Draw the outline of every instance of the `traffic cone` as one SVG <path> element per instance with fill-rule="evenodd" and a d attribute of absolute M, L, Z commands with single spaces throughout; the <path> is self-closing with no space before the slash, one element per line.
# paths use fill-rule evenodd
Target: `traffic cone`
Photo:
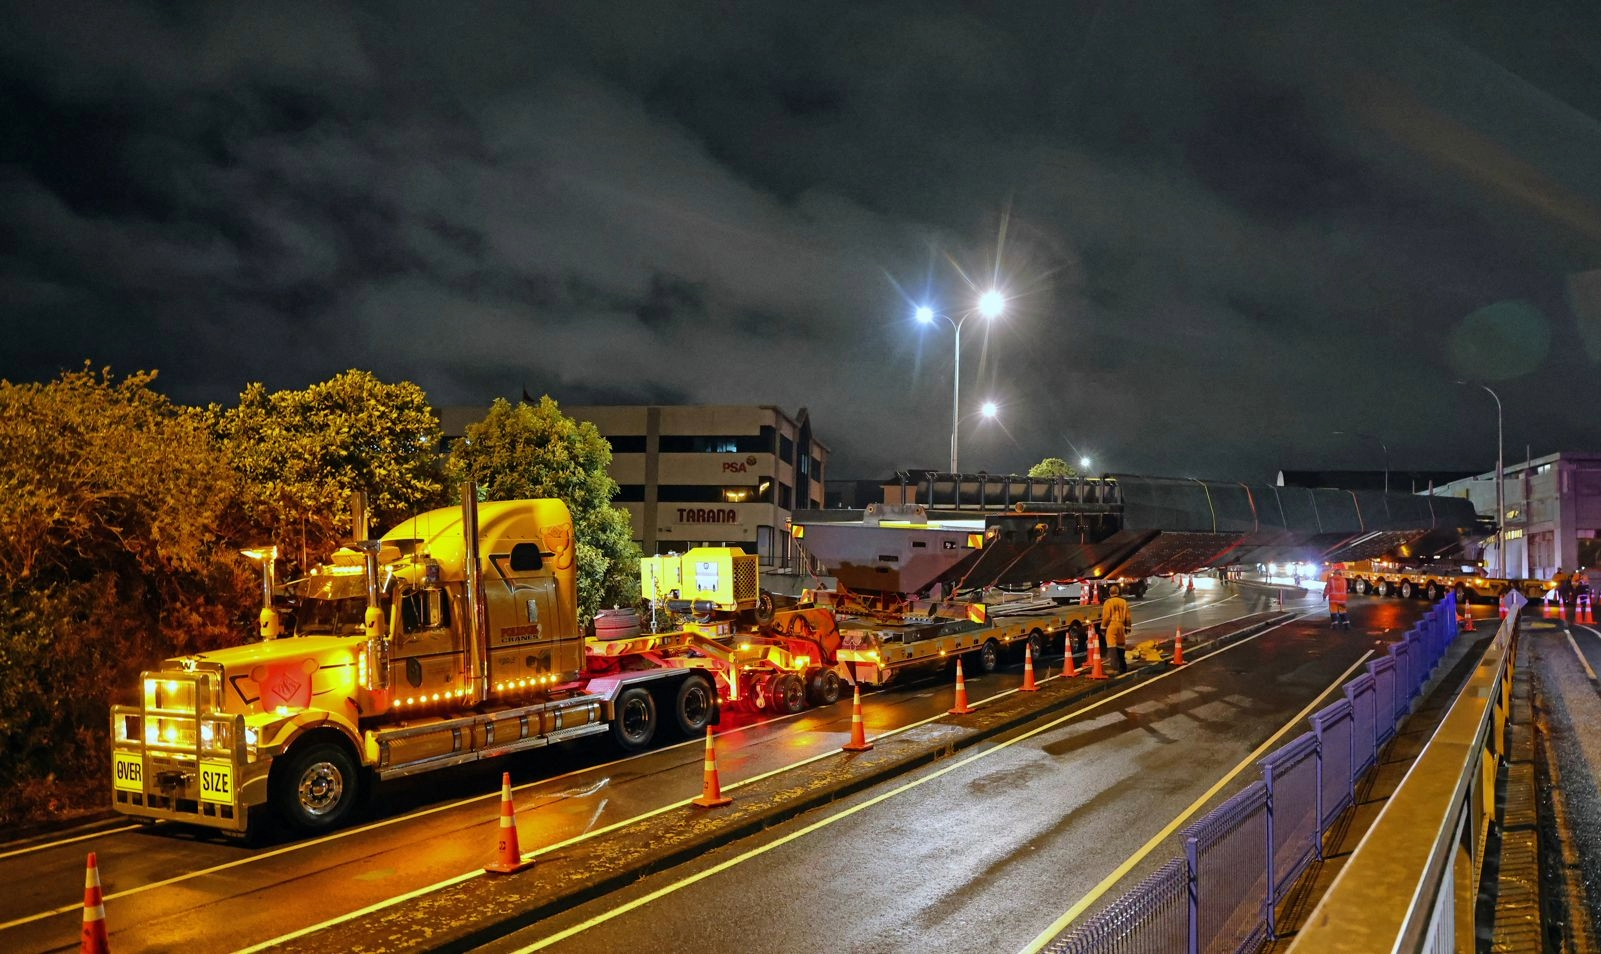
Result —
<path fill-rule="evenodd" d="M 704 768 L 703 793 L 698 797 L 690 801 L 692 805 L 707 808 L 723 806 L 732 803 L 732 798 L 722 795 L 718 775 L 712 726 L 707 726 Z"/>
<path fill-rule="evenodd" d="M 522 858 L 520 850 L 509 772 L 504 772 L 503 776 L 498 839 L 495 860 L 483 867 L 486 872 L 505 874 L 515 873 L 532 866 L 533 862 Z"/>
<path fill-rule="evenodd" d="M 955 704 L 947 713 L 957 715 L 972 713 L 973 709 L 970 705 L 969 707 L 961 658 L 958 658 L 956 664 L 955 687 Z"/>
<path fill-rule="evenodd" d="M 1036 683 L 1032 657 L 1032 645 L 1025 645 L 1025 666 L 1023 683 L 1019 691 L 1028 692 L 1039 691 Z"/>
<path fill-rule="evenodd" d="M 1099 643 L 1099 638 L 1092 635 L 1089 641 L 1089 678 L 1093 680 L 1104 680 L 1108 678 L 1104 670 L 1102 660 Z"/>
<path fill-rule="evenodd" d="M 96 853 L 90 852 L 87 857 L 81 940 L 81 954 L 109 954 L 109 948 L 101 883 L 98 871 Z"/>
<path fill-rule="evenodd" d="M 1183 642 L 1182 627 L 1177 627 L 1175 633 L 1174 653 L 1172 661 L 1172 665 L 1177 666 L 1184 665 L 1183 650 Z"/>
<path fill-rule="evenodd" d="M 1582 621 L 1586 623 L 1594 623 L 1592 599 L 1588 595 L 1583 602 L 1583 616 Z"/>
<path fill-rule="evenodd" d="M 1187 578 L 1186 586 L 1185 589 L 1186 593 L 1193 593 L 1195 590 L 1193 574 Z"/>
<path fill-rule="evenodd" d="M 873 749 L 873 743 L 866 741 L 861 699 L 860 684 L 856 683 L 854 689 L 851 732 L 851 740 L 842 747 L 842 751 L 855 752 L 865 751 Z"/>
<path fill-rule="evenodd" d="M 1077 674 L 1072 643 L 1073 639 L 1071 632 L 1064 634 L 1064 656 L 1065 654 L 1063 678 L 1074 678 Z"/>
<path fill-rule="evenodd" d="M 1497 599 L 1498 607 L 1499 617 L 1503 619 L 1507 617 L 1508 613 L 1507 608 L 1507 603 L 1504 596 Z"/>

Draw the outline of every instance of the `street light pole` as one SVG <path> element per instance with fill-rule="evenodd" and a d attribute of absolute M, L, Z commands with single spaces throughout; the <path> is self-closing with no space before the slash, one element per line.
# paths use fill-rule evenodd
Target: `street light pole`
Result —
<path fill-rule="evenodd" d="M 1381 446 L 1384 456 L 1384 491 L 1388 494 L 1390 487 L 1390 452 L 1386 442 L 1375 435 L 1361 432 L 1346 432 L 1342 430 L 1335 430 L 1334 434 L 1343 436 L 1349 433 L 1352 436 L 1374 440 Z"/>
<path fill-rule="evenodd" d="M 954 337 L 952 426 L 950 442 L 950 473 L 959 475 L 960 372 L 961 331 L 966 319 L 976 312 L 969 310 L 958 319 L 953 319 L 947 314 L 935 312 L 928 305 L 916 308 L 915 316 L 920 323 L 929 324 L 936 318 L 943 318 L 953 327 Z M 998 290 L 990 290 L 981 296 L 976 311 L 988 320 L 997 317 L 1004 308 L 1005 300 Z"/>
<path fill-rule="evenodd" d="M 1496 391 L 1484 384 L 1478 384 L 1479 387 L 1489 393 L 1495 401 L 1497 412 L 1496 498 L 1497 504 L 1496 522 L 1497 536 L 1498 571 L 1505 576 L 1506 556 L 1504 489 L 1504 440 L 1502 403 Z M 1466 381 L 1457 380 L 1458 384 L 1470 384 Z"/>

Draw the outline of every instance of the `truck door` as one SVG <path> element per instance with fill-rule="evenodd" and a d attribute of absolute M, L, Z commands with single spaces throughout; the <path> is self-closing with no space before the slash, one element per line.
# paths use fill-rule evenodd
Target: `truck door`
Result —
<path fill-rule="evenodd" d="M 576 655 L 568 652 L 576 640 L 562 641 L 563 627 L 556 581 L 536 543 L 519 543 L 510 554 L 497 554 L 490 557 L 491 570 L 485 582 L 490 687 L 530 687 L 568 681 L 576 676 Z"/>
<path fill-rule="evenodd" d="M 437 694 L 441 700 L 466 689 L 464 643 L 461 628 L 451 624 L 455 611 L 446 591 L 439 589 L 421 589 L 405 588 L 398 595 L 401 625 L 391 652 L 391 684 L 397 697 L 405 700 L 414 694 L 431 700 Z"/>

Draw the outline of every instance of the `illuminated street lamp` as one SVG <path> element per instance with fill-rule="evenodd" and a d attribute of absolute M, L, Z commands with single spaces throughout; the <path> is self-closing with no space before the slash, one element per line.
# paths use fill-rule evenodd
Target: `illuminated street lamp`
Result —
<path fill-rule="evenodd" d="M 1361 432 L 1348 432 L 1341 430 L 1334 430 L 1333 435 L 1350 436 L 1374 440 L 1381 446 L 1384 454 L 1384 491 L 1388 494 L 1390 487 L 1390 461 L 1388 444 L 1383 440 L 1375 435 Z"/>
<path fill-rule="evenodd" d="M 1497 412 L 1497 455 L 1496 464 L 1497 538 L 1498 572 L 1505 576 L 1505 513 L 1503 479 L 1504 467 L 1503 436 L 1503 412 L 1501 400 L 1496 392 L 1486 384 L 1476 384 L 1490 394 L 1495 401 Z M 1473 383 L 1463 380 L 1456 380 L 1457 385 L 1474 386 Z"/>
<path fill-rule="evenodd" d="M 1092 464 L 1091 458 L 1087 456 L 1080 456 L 1079 463 L 1081 471 L 1087 474 Z"/>
<path fill-rule="evenodd" d="M 936 318 L 944 318 L 952 327 L 954 332 L 953 393 L 952 428 L 950 444 L 950 473 L 959 474 L 959 465 L 960 375 L 961 329 L 967 318 L 976 313 L 991 321 L 1005 310 L 1005 297 L 997 290 L 993 289 L 981 294 L 976 309 L 965 312 L 960 318 L 954 319 L 927 306 L 919 306 L 915 312 L 916 320 L 922 324 L 932 324 Z M 997 410 L 993 402 L 986 402 L 983 412 L 986 417 L 993 417 Z"/>

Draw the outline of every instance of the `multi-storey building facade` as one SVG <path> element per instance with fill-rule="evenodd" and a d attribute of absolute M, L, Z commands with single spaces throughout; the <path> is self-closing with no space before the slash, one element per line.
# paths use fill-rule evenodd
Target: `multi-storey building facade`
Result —
<path fill-rule="evenodd" d="M 1563 452 L 1505 465 L 1502 480 L 1504 542 L 1491 537 L 1483 543 L 1483 556 L 1490 574 L 1545 580 L 1558 571 L 1601 566 L 1601 454 Z M 1438 486 L 1434 493 L 1469 498 L 1478 512 L 1494 519 L 1497 511 L 1497 475 L 1492 472 Z"/>
<path fill-rule="evenodd" d="M 757 555 L 765 568 L 785 568 L 799 562 L 789 534 L 793 511 L 822 508 L 828 448 L 814 437 L 805 408 L 792 418 L 774 406 L 563 405 L 563 412 L 574 419 L 592 422 L 613 447 L 612 477 L 620 485 L 616 504 L 629 511 L 636 540 L 648 555 L 705 545 L 738 546 Z M 444 408 L 440 418 L 447 438 L 457 436 L 486 413 L 484 408 Z"/>

